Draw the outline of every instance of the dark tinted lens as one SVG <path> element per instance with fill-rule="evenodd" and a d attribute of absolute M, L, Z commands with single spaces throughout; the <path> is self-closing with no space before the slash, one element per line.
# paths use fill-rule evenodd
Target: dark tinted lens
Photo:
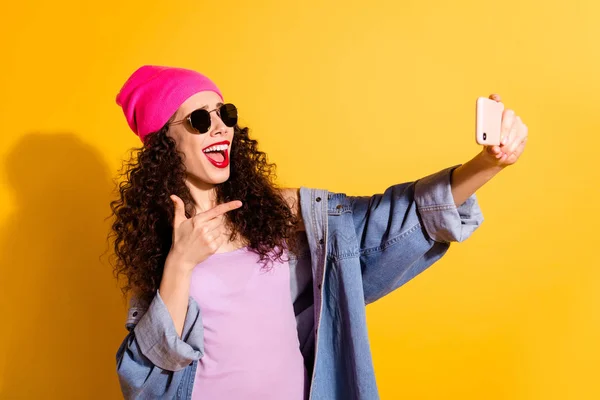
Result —
<path fill-rule="evenodd" d="M 201 133 L 206 133 L 209 129 L 211 124 L 211 120 L 210 115 L 208 111 L 203 109 L 199 109 L 194 111 L 190 115 L 190 122 L 193 128 L 197 130 Z"/>
<path fill-rule="evenodd" d="M 236 125 L 238 118 L 237 108 L 232 104 L 223 104 L 219 110 L 220 116 L 224 124 L 229 127 L 232 127 Z"/>

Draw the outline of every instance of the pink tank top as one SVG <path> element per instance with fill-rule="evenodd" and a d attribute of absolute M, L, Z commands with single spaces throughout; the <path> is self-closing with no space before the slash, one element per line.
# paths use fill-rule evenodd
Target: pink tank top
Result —
<path fill-rule="evenodd" d="M 282 400 L 301 400 L 307 398 L 308 380 L 299 346 L 290 288 L 290 272 L 288 263 L 272 262 L 265 269 L 259 262 L 259 256 L 245 247 L 231 252 L 215 254 L 196 266 L 192 275 L 190 294 L 199 304 L 204 330 L 204 354 L 198 363 L 192 396 L 193 400 L 237 400 L 241 399 Z"/>

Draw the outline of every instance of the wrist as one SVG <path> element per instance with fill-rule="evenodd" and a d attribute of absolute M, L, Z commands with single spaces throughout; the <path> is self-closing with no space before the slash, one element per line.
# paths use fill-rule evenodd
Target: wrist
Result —
<path fill-rule="evenodd" d="M 504 168 L 490 161 L 483 152 L 478 154 L 470 160 L 456 168 L 452 173 L 451 179 L 453 191 L 458 187 L 462 187 L 466 184 L 468 188 L 469 195 L 475 192 L 480 187 L 495 176 L 499 172 Z"/>
<path fill-rule="evenodd" d="M 471 161 L 473 165 L 474 169 L 487 172 L 490 174 L 494 175 L 501 171 L 505 168 L 505 165 L 500 165 L 497 161 L 493 155 L 489 154 L 485 148 L 481 152 L 476 155 Z"/>
<path fill-rule="evenodd" d="M 170 252 L 167 257 L 165 261 L 164 269 L 163 274 L 167 274 L 172 275 L 183 278 L 187 278 L 191 276 L 194 265 L 186 261 L 181 257 L 174 253 Z"/>
<path fill-rule="evenodd" d="M 193 268 L 187 269 L 186 265 L 179 262 L 175 259 L 168 256 L 164 268 L 159 288 L 163 299 L 167 303 L 173 296 L 187 298 L 189 291 L 189 287 L 191 283 L 192 272 Z"/>

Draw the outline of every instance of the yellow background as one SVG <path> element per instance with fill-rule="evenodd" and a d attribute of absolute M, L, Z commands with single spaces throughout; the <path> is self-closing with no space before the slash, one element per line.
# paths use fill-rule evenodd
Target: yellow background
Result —
<path fill-rule="evenodd" d="M 598 254 L 598 173 L 600 66 L 600 3 L 593 1 L 354 1 L 322 2 L 260 1 L 182 1 L 170 3 L 148 0 L 124 2 L 18 1 L 3 6 L 0 55 L 0 212 L 2 235 L 0 254 L 0 399 L 107 399 L 121 396 L 115 371 L 115 353 L 123 337 L 126 312 L 108 265 L 98 257 L 104 252 L 113 177 L 128 149 L 139 144 L 113 100 L 122 83 L 134 69 L 146 62 L 195 68 L 216 80 L 227 99 L 239 105 L 242 119 L 277 166 L 281 185 L 309 186 L 362 195 L 381 191 L 392 184 L 415 179 L 450 165 L 466 162 L 480 150 L 474 141 L 475 97 L 495 92 L 528 123 L 531 138 L 522 160 L 477 192 L 487 220 L 471 239 L 453 247 L 445 258 L 406 286 L 368 308 L 368 321 L 378 383 L 382 399 L 599 399 L 600 265 Z"/>

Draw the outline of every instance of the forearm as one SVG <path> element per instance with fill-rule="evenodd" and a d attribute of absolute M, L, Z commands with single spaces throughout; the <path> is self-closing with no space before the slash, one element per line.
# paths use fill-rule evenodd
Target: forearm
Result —
<path fill-rule="evenodd" d="M 452 174 L 451 181 L 451 185 L 452 193 L 456 207 L 462 204 L 481 187 L 491 179 L 504 168 L 500 166 L 490 164 L 485 158 L 483 152 L 481 152 L 471 160 L 455 169 Z"/>
<path fill-rule="evenodd" d="M 178 335 L 181 337 L 188 307 L 191 278 L 191 269 L 183 267 L 176 258 L 167 257 L 160 286 L 160 295 L 168 310 L 173 322 Z"/>

